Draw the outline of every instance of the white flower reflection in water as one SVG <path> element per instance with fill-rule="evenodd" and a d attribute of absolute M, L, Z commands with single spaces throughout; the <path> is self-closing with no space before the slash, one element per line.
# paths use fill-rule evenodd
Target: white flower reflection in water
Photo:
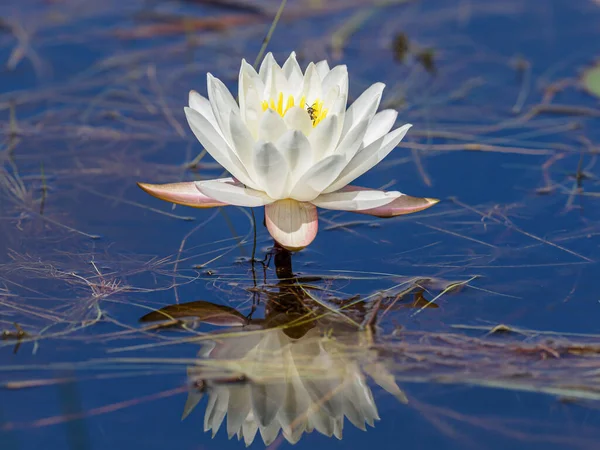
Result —
<path fill-rule="evenodd" d="M 293 444 L 299 441 L 303 434 L 314 431 L 341 439 L 345 418 L 361 430 L 366 430 L 365 424 L 372 426 L 379 417 L 371 390 L 367 383 L 367 376 L 405 404 L 406 397 L 396 384 L 393 376 L 378 359 L 374 351 L 369 350 L 367 332 L 353 332 L 331 337 L 314 328 L 298 339 L 290 338 L 281 327 L 268 330 L 242 332 L 222 338 L 201 350 L 197 366 L 188 367 L 188 375 L 194 387 L 190 391 L 183 415 L 184 419 L 199 402 L 205 390 L 209 396 L 204 419 L 204 431 L 212 430 L 213 438 L 225 421 L 229 438 L 236 436 L 250 446 L 259 432 L 266 446 L 272 443 L 281 431 L 286 440 Z"/>

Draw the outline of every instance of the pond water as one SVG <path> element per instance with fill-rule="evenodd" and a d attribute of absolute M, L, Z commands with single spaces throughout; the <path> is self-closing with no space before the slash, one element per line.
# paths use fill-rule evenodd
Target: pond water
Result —
<path fill-rule="evenodd" d="M 292 254 L 275 247 L 263 223 L 263 210 L 242 208 L 194 209 L 158 201 L 137 188 L 136 182 L 166 183 L 216 178 L 224 174 L 189 131 L 183 111 L 190 88 L 206 94 L 206 72 L 221 78 L 235 94 L 240 60 L 254 61 L 280 3 L 275 1 L 12 0 L 0 6 L 0 214 L 0 449 L 195 449 L 260 447 L 339 448 L 478 449 L 597 448 L 600 422 L 600 296 L 598 260 L 600 256 L 600 103 L 580 80 L 600 54 L 600 5 L 597 1 L 423 0 L 382 2 L 305 0 L 289 1 L 268 47 L 281 62 L 294 49 L 302 66 L 321 59 L 349 66 L 351 101 L 376 80 L 387 84 L 381 106 L 400 110 L 398 124 L 414 124 L 406 138 L 382 163 L 359 179 L 361 186 L 396 189 L 414 196 L 440 198 L 440 203 L 422 212 L 390 219 L 321 210 L 318 236 L 308 248 Z"/>

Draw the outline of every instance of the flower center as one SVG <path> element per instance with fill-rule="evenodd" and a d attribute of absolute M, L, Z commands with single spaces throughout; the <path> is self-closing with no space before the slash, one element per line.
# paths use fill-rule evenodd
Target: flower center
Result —
<path fill-rule="evenodd" d="M 290 94 L 284 102 L 284 98 L 283 93 L 280 92 L 276 101 L 272 98 L 270 100 L 263 100 L 261 104 L 263 111 L 270 109 L 278 113 L 282 117 L 284 117 L 288 110 L 295 106 L 295 97 Z M 323 102 L 318 99 L 310 105 L 307 105 L 305 96 L 301 96 L 298 106 L 301 108 L 306 110 L 312 121 L 314 127 L 327 116 L 328 111 L 329 110 L 323 107 Z"/>

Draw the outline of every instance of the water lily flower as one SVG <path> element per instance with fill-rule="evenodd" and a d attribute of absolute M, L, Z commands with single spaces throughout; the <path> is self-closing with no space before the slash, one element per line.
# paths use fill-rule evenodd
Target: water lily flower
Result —
<path fill-rule="evenodd" d="M 372 84 L 347 110 L 348 76 L 346 65 L 339 65 L 331 69 L 326 61 L 310 63 L 303 74 L 293 52 L 281 67 L 269 52 L 257 72 L 243 59 L 239 75 L 238 103 L 223 83 L 208 73 L 208 99 L 193 91 L 189 94 L 189 107 L 184 108 L 187 120 L 194 134 L 210 155 L 233 176 L 228 178 L 158 185 L 139 183 L 140 187 L 155 197 L 175 203 L 201 208 L 231 205 L 250 207 L 265 207 L 266 226 L 274 240 L 288 250 L 299 250 L 310 244 L 316 236 L 318 228 L 317 208 L 349 211 L 381 217 L 389 217 L 421 211 L 437 203 L 437 199 L 412 197 L 397 191 L 384 191 L 348 185 L 376 165 L 397 146 L 411 126 L 407 124 L 390 131 L 396 122 L 397 112 L 390 109 L 377 112 L 384 87 L 383 83 Z"/>

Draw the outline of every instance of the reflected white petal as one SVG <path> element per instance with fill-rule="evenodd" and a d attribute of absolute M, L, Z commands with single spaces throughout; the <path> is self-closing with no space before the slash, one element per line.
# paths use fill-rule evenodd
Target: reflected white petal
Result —
<path fill-rule="evenodd" d="M 188 394 L 182 415 L 181 420 L 183 420 L 189 416 L 189 415 L 198 404 L 204 396 L 203 392 L 199 390 L 192 386 Z"/>
<path fill-rule="evenodd" d="M 242 432 L 244 437 L 244 441 L 247 448 L 253 442 L 256 435 L 258 431 L 258 424 L 256 420 L 252 419 L 245 421 L 242 426 Z"/>
<path fill-rule="evenodd" d="M 204 421 L 204 432 L 210 431 L 212 427 L 212 421 L 213 413 L 217 400 L 217 396 L 212 393 L 209 396 L 209 398 L 205 412 Z"/>
<path fill-rule="evenodd" d="M 268 446 L 275 441 L 280 429 L 279 423 L 277 421 L 273 421 L 269 426 L 259 428 L 261 436 L 265 445 Z"/>
<path fill-rule="evenodd" d="M 249 413 L 251 408 L 250 393 L 250 388 L 246 385 L 241 385 L 237 386 L 229 386 L 230 393 L 228 401 L 227 414 L 227 432 L 230 439 L 242 429 L 242 426 Z"/>

